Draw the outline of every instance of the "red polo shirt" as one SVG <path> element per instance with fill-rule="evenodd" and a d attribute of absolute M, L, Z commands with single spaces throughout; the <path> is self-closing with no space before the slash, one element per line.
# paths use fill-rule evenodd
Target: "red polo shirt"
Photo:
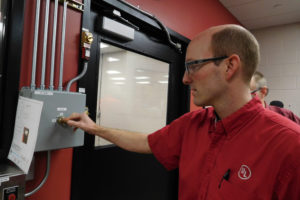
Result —
<path fill-rule="evenodd" d="M 300 125 L 300 118 L 297 116 L 291 111 L 287 109 L 278 107 L 276 106 L 268 105 L 264 104 L 266 105 L 266 109 L 268 109 L 278 113 L 286 117 Z"/>
<path fill-rule="evenodd" d="M 156 158 L 169 170 L 179 167 L 179 200 L 201 200 L 205 199 L 212 200 L 224 199 L 233 200 L 239 199 L 244 200 L 275 199 L 300 200 L 300 126 L 281 116 L 273 112 L 263 108 L 260 101 L 256 98 L 254 98 L 240 109 L 231 115 L 217 122 L 213 108 L 209 108 L 188 113 L 173 122 L 169 125 L 154 133 L 148 136 L 149 145 Z"/>

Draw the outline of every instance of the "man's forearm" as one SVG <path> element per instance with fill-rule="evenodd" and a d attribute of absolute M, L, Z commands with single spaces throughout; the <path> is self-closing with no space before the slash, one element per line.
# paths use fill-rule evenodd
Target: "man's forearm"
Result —
<path fill-rule="evenodd" d="M 139 153 L 152 153 L 148 143 L 147 134 L 128 131 L 110 128 L 107 128 L 99 126 L 95 126 L 94 130 L 93 131 L 94 134 L 103 138 L 126 150 Z"/>

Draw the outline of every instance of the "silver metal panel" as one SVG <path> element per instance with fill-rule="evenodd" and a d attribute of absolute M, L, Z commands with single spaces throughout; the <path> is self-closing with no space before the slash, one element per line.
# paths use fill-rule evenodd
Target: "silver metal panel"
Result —
<path fill-rule="evenodd" d="M 17 200 L 24 200 L 25 184 L 25 175 L 18 167 L 11 165 L 5 164 L 1 164 L 0 167 L 0 199 L 2 200 L 4 197 L 4 191 L 10 188 L 18 187 L 17 188 Z"/>
<path fill-rule="evenodd" d="M 86 96 L 85 94 L 69 92 L 60 91 L 40 90 L 32 90 L 25 88 L 23 88 L 20 93 L 20 95 L 26 97 L 42 101 L 44 102 L 40 123 L 39 128 L 37 141 L 35 151 L 41 151 L 50 150 L 73 147 L 82 146 L 84 142 L 84 133 L 82 130 L 78 129 L 74 132 L 72 128 L 67 126 L 63 126 L 56 123 L 56 119 L 60 116 L 68 116 L 74 112 L 80 113 L 85 111 L 85 102 Z"/>
<path fill-rule="evenodd" d="M 123 39 L 128 40 L 134 40 L 134 29 L 125 25 L 110 19 L 106 17 L 103 17 L 103 20 L 102 29 L 107 32 L 115 35 Z"/>

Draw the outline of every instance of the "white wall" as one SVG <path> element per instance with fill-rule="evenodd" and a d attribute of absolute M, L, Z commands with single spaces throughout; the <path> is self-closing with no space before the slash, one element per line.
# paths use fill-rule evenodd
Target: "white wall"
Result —
<path fill-rule="evenodd" d="M 273 100 L 280 100 L 284 102 L 284 107 L 291 110 L 300 117 L 300 23 L 293 24 L 254 30 L 251 31 L 260 43 L 261 51 L 261 59 L 258 70 L 264 74 L 268 82 L 269 94 L 266 99 L 267 103 Z"/>

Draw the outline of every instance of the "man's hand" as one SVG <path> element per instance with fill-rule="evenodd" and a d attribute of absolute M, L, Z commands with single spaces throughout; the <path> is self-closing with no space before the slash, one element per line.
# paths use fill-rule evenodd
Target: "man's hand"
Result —
<path fill-rule="evenodd" d="M 86 113 L 73 113 L 68 117 L 63 119 L 68 125 L 73 127 L 76 128 L 74 129 L 79 128 L 90 134 L 99 136 L 115 144 L 120 147 L 129 151 L 131 151 L 139 153 L 151 153 L 151 150 L 149 146 L 148 141 L 147 134 L 139 133 L 130 131 L 122 130 L 111 128 L 107 128 L 100 126 L 99 126 L 92 120 L 89 117 Z"/>
<path fill-rule="evenodd" d="M 68 117 L 64 118 L 64 121 L 70 126 L 75 128 L 75 130 L 78 128 L 82 129 L 82 130 L 91 134 L 96 134 L 97 125 L 96 124 L 92 119 L 90 119 L 88 115 L 84 112 L 85 113 L 73 113 Z"/>

